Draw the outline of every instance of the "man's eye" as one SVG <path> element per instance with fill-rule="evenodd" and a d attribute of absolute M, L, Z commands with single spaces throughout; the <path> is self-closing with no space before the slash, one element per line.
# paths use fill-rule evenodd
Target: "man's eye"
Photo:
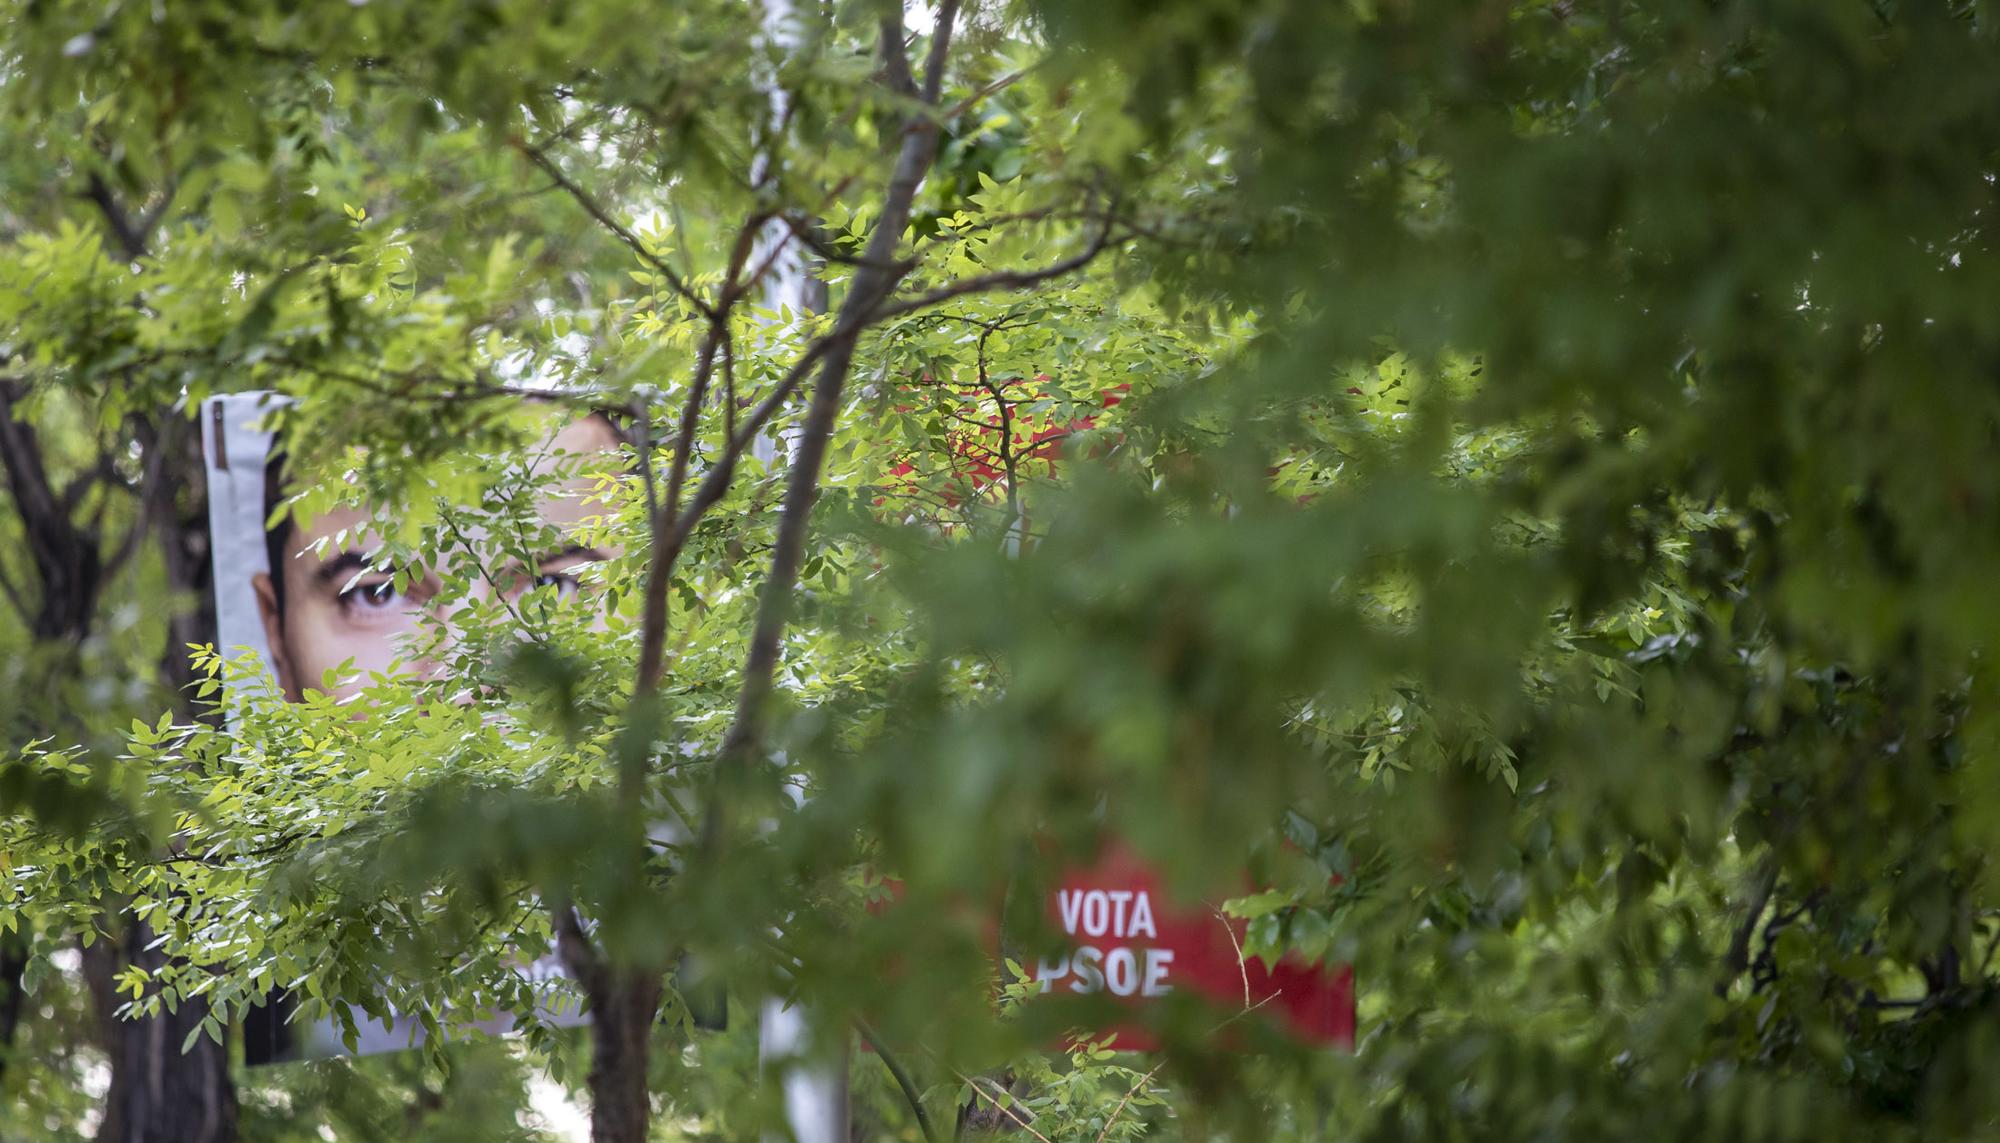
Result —
<path fill-rule="evenodd" d="M 343 606 L 364 611 L 383 611 L 395 609 L 404 604 L 404 595 L 396 590 L 393 580 L 385 580 L 374 583 L 358 584 L 342 593 L 340 598 Z"/>
<path fill-rule="evenodd" d="M 579 585 L 575 576 L 561 572 L 542 572 L 534 577 L 531 589 L 554 588 L 558 598 L 568 598 L 576 595 Z"/>

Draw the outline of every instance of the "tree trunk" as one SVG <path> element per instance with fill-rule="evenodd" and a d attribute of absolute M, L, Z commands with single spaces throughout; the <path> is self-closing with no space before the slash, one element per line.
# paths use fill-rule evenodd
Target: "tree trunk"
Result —
<path fill-rule="evenodd" d="M 114 1054 L 114 1077 L 99 1143 L 231 1143 L 237 1137 L 237 1099 L 228 1068 L 227 1034 L 219 1042 L 202 1033 L 184 1055 L 180 1046 L 209 1013 L 208 1003 L 197 998 L 182 1001 L 177 1012 L 124 1023 L 121 1052 Z M 167 586 L 177 605 L 169 616 L 160 668 L 160 680 L 177 718 L 198 717 L 189 685 L 195 681 L 188 643 L 212 643 L 216 637 L 204 472 L 198 436 L 189 420 L 167 412 L 160 423 L 142 426 L 141 439 L 160 456 L 156 486 L 143 491 L 147 525 L 159 545 Z M 152 937 L 146 925 L 134 920 L 127 929 L 127 954 L 131 962 L 152 970 L 165 959 L 144 949 Z"/>
<path fill-rule="evenodd" d="M 18 931 L 0 935 L 0 1079 L 4 1079 L 6 1071 L 15 1050 L 15 1040 L 23 1008 L 22 981 L 27 962 L 27 942 L 24 935 Z"/>
<path fill-rule="evenodd" d="M 216 617 L 204 469 L 197 432 L 189 421 L 169 413 L 167 422 L 142 435 L 148 448 L 159 451 L 161 459 L 159 487 L 150 491 L 144 507 L 161 552 L 166 581 L 177 605 L 170 615 L 160 667 L 161 682 L 177 718 L 209 717 L 196 709 L 189 686 L 197 680 L 187 645 L 194 643 L 213 643 L 216 639 Z"/>
<path fill-rule="evenodd" d="M 117 968 L 102 943 L 92 981 L 113 1073 L 97 1143 L 233 1143 L 237 1134 L 237 1099 L 228 1068 L 227 1033 L 219 1041 L 204 1033 L 184 1053 L 181 1046 L 211 1011 L 202 999 L 182 1000 L 177 1011 L 133 1021 L 112 1018 L 120 1001 L 107 976 Z M 189 684 L 195 681 L 187 644 L 214 641 L 215 631 L 205 496 L 198 439 L 187 420 L 167 411 L 159 423 L 142 422 L 135 426 L 139 440 L 158 460 L 151 485 L 141 490 L 144 524 L 158 544 L 168 589 L 177 605 L 169 617 L 159 671 L 160 681 L 177 718 L 197 716 Z M 144 923 L 129 921 L 122 950 L 129 962 L 151 970 L 165 963 L 158 952 L 145 949 L 153 935 Z"/>
<path fill-rule="evenodd" d="M 592 1041 L 592 1064 L 587 1078 L 591 1097 L 592 1143 L 647 1143 L 650 1132 L 649 1070 L 651 1033 L 662 995 L 663 969 L 620 965 L 609 960 L 584 928 L 584 923 L 573 907 L 564 902 L 551 911 L 561 960 L 588 1000 Z"/>
<path fill-rule="evenodd" d="M 609 986 L 594 998 L 591 1023 L 593 1054 L 588 1080 L 592 1098 L 592 1143 L 647 1143 L 651 1110 L 648 1081 L 651 1033 L 662 992 L 657 974 L 640 970 L 606 970 Z"/>
<path fill-rule="evenodd" d="M 158 951 L 145 948 L 152 940 L 151 928 L 135 920 L 128 925 L 121 949 L 101 941 L 86 953 L 86 970 L 100 1016 L 100 1032 L 111 1063 L 111 1080 L 97 1137 L 98 1143 L 231 1143 L 237 1136 L 237 1105 L 225 1045 L 201 1033 L 185 1054 L 180 1047 L 210 1011 L 199 999 L 182 1002 L 177 1011 L 134 1022 L 114 1016 L 120 1001 L 112 978 L 120 964 L 131 963 L 153 971 L 166 963 Z"/>

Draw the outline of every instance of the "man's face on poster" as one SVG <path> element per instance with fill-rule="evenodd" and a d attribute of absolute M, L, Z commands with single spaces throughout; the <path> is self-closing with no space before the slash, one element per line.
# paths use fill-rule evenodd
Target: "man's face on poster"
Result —
<path fill-rule="evenodd" d="M 368 555 L 380 542 L 370 531 L 367 511 L 342 507 L 283 530 L 272 550 L 274 567 L 251 578 L 277 678 L 287 697 L 296 702 L 307 689 L 324 690 L 337 700 L 351 697 L 364 686 L 370 673 L 387 671 L 428 619 L 438 617 L 432 602 L 442 587 L 434 569 L 427 569 L 399 593 L 391 573 L 370 569 Z M 474 594 L 514 597 L 543 586 L 565 595 L 575 594 L 577 567 L 611 554 L 568 540 L 556 550 L 544 553 L 533 567 L 499 567 L 475 578 Z M 592 415 L 566 421 L 537 451 L 532 469 L 544 477 L 575 456 L 616 450 L 620 439 L 605 417 Z M 602 513 L 601 506 L 586 502 L 591 483 L 584 475 L 572 475 L 553 484 L 538 505 L 543 520 L 566 538 L 577 536 L 587 518 Z M 351 660 L 351 667 L 325 688 L 326 673 Z M 408 665 L 427 675 L 435 665 L 418 661 Z"/>

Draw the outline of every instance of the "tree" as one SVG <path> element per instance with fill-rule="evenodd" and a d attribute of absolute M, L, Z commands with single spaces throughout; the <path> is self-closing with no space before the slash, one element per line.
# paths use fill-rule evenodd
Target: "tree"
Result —
<path fill-rule="evenodd" d="M 85 710 L 147 709 L 162 695 L 179 711 L 191 712 L 186 644 L 213 628 L 203 619 L 208 583 L 207 542 L 192 429 L 179 413 L 130 405 L 121 380 L 102 393 L 36 393 L 26 376 L 0 376 L 0 439 L 13 531 L 26 558 L 0 576 L 12 612 L 8 635 L 23 700 L 8 703 L 7 730 L 18 741 L 62 736 L 102 750 L 110 727 L 82 716 Z M 106 918 L 83 929 L 84 969 L 100 1011 L 98 1027 L 113 1070 L 101 1137 L 108 1139 L 226 1139 L 233 1136 L 234 1097 L 219 1044 L 169 1056 L 163 1045 L 201 1017 L 201 1004 L 136 1026 L 115 1019 L 110 979 L 123 963 L 154 959 L 147 930 L 122 922 L 117 901 L 105 899 Z M 32 284 L 10 281 L 9 325 L 25 340 L 41 332 L 29 295 L 59 292 L 62 271 L 100 260 L 95 241 L 84 241 L 65 267 L 53 256 L 61 245 L 32 243 L 12 271 L 29 270 Z M 32 922 L 0 938 L 0 1046 L 11 1055 L 25 1005 L 22 991 L 33 945 L 43 957 L 74 932 L 34 933 Z M 150 541 L 159 555 L 157 573 L 137 580 L 165 605 L 160 616 L 106 616 L 108 602 L 124 570 Z M 35 810 L 60 821 L 81 822 L 104 800 L 102 791 L 58 781 L 34 791 Z M 145 240 L 102 179 L 92 176 L 87 194 L 128 259 L 145 257 Z M 152 640 L 158 673 L 105 648 L 108 634 L 123 644 L 140 632 Z M 10 345 L 4 366 L 16 364 Z"/>
<path fill-rule="evenodd" d="M 1996 1111 L 1972 1075 L 1992 1036 L 1988 675 L 1994 489 L 1988 229 L 1997 138 L 1991 19 L 1977 7 L 1800 3 L 1116 4 L 938 5 L 916 32 L 893 3 L 806 10 L 781 51 L 748 5 L 605 3 L 565 8 L 385 4 L 178 22 L 41 4 L 10 23 L 16 106 L 67 109 L 84 93 L 126 186 L 174 187 L 137 271 L 85 252 L 113 218 L 38 231 L 69 286 L 22 341 L 25 387 L 87 403 L 116 381 L 157 404 L 238 386 L 282 389 L 301 519 L 343 503 L 372 514 L 371 584 L 435 575 L 434 678 L 369 678 L 359 705 L 228 691 L 223 726 L 149 718 L 111 772 L 134 807 L 67 830 L 33 814 L 8 820 L 16 897 L 54 932 L 86 925 L 107 892 L 132 895 L 180 960 L 122 978 L 140 1015 L 200 994 L 222 1024 L 282 978 L 347 1025 L 397 1008 L 440 1030 L 487 1008 L 531 1009 L 514 955 L 559 947 L 592 1007 L 589 1087 L 598 1139 L 643 1139 L 659 1102 L 737 1136 L 770 1122 L 734 1040 L 693 1040 L 669 968 L 686 958 L 738 996 L 809 997 L 835 1039 L 856 1027 L 926 1135 L 946 1102 L 1022 1108 L 1043 1137 L 1232 1132 L 1260 1137 L 1941 1135 L 1989 1131 Z M 1030 999 L 993 1016 L 984 918 L 1109 833 L 1128 839 L 1188 890 L 1238 894 L 1252 954 L 1319 953 L 1357 964 L 1366 1034 L 1351 1059 L 1297 1051 L 1243 1018 L 1253 1054 L 1219 1052 L 1216 1014 L 1164 1006 L 1158 1062 L 1040 1051 L 1101 1010 Z M 585 593 L 498 591 L 498 578 L 559 539 L 529 508 L 550 482 L 511 460 L 545 436 L 550 404 L 622 417 L 632 459 L 572 458 L 565 472 L 601 477 Z M 755 288 L 773 260 L 802 250 L 829 294 L 824 314 L 760 308 Z M 27 748 L 19 771 L 60 782 L 92 756 L 66 739 Z M 527 1042 L 561 1068 L 561 1037 L 534 1025 Z M 204 650 L 204 678 L 238 670 Z"/>

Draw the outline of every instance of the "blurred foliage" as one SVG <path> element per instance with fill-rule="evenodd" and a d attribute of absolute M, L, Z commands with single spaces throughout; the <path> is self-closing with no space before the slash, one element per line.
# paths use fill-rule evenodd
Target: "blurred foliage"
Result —
<path fill-rule="evenodd" d="M 508 1138 L 526 1066 L 499 1050 L 446 1048 L 442 1032 L 487 1008 L 532 1009 L 516 958 L 553 946 L 552 903 L 574 902 L 610 961 L 660 974 L 684 956 L 739 1002 L 727 1033 L 698 1032 L 679 992 L 662 1000 L 649 1073 L 657 1136 L 743 1138 L 775 1120 L 743 1012 L 773 990 L 809 998 L 834 1041 L 865 1025 L 876 1048 L 853 1056 L 858 1129 L 901 1139 L 962 1125 L 1064 1138 L 1934 1138 L 1993 1134 L 1997 908 L 1985 861 L 2000 824 L 1993 686 L 2000 468 L 1994 464 L 2000 61 L 1987 5 L 1828 1 L 1033 0 L 963 13 L 934 108 L 895 88 L 873 36 L 880 3 L 812 8 L 776 39 L 741 2 L 118 6 L 41 1 L 0 7 L 0 363 L 28 421 L 77 457 L 142 414 L 263 387 L 298 399 L 273 419 L 312 485 L 294 511 L 358 505 L 377 521 L 376 575 L 441 577 L 427 657 L 445 677 L 377 676 L 358 703 L 288 702 L 209 650 L 196 655 L 221 723 L 175 719 L 138 679 L 160 581 L 146 562 L 42 721 L 9 720 L 0 926 L 31 930 L 38 1038 L 80 1024 L 53 960 L 129 896 L 180 960 L 121 979 L 136 1013 L 202 995 L 227 1023 L 276 984 L 349 1027 L 395 1009 L 435 1032 L 426 1055 L 251 1079 L 243 1131 L 371 1133 L 447 1099 L 453 1128 Z M 1050 1049 L 1104 1009 L 1003 995 L 988 920 L 1108 833 L 1126 838 L 1188 892 L 1240 898 L 1251 951 L 1354 963 L 1362 1024 L 1352 1056 L 1300 1047 L 1246 1018 L 1238 1052 L 1194 1003 L 1160 1005 L 1156 1058 Z M 814 510 L 760 738 L 771 766 L 730 767 L 728 742 L 807 414 L 781 387 L 866 283 L 890 165 L 916 122 L 938 131 L 907 227 L 888 234 L 902 276 L 857 340 Z M 598 481 L 584 591 L 495 602 L 487 576 L 551 544 L 519 456 L 540 431 L 515 389 L 618 412 L 632 446 L 569 467 Z M 678 420 L 689 409 L 688 485 L 733 470 L 665 584 L 666 672 L 657 691 L 635 682 Z M 806 247 L 829 308 L 719 307 L 772 223 Z M 54 1051 L 10 1099 L 73 1135 L 83 1067 Z M 524 1050 L 575 1091 L 590 1063 L 572 1037 L 531 1019 Z M 774 446 L 734 461 L 735 419 L 775 392 Z M 931 296 L 984 273 L 1061 266 L 1033 288 Z M 36 670 L 25 633 L 5 628 L 10 679 Z"/>

